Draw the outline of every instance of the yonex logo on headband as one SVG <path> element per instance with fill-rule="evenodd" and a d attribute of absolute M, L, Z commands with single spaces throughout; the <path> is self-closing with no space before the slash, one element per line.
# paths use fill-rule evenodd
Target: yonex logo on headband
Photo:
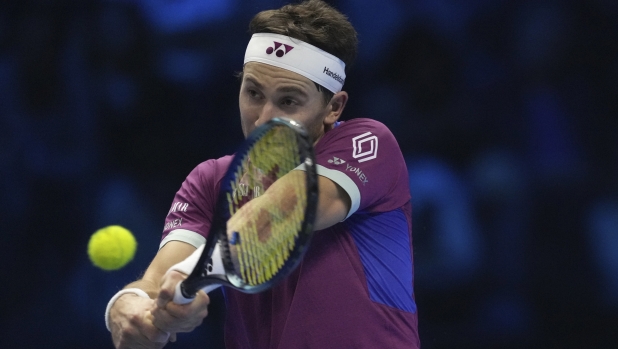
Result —
<path fill-rule="evenodd" d="M 257 33 L 252 36 L 245 53 L 244 63 L 253 62 L 257 62 L 274 66 L 294 72 L 301 75 L 335 93 L 341 91 L 346 78 L 345 69 L 345 63 L 335 56 L 317 47 L 297 39 L 283 35 L 268 33 Z"/>
<path fill-rule="evenodd" d="M 273 51 L 277 51 L 275 53 L 277 57 L 281 57 L 283 56 L 293 49 L 294 47 L 289 45 L 280 43 L 276 41 L 272 41 L 274 42 L 274 48 L 272 47 L 268 47 L 265 52 L 269 55 L 273 53 Z M 285 50 L 283 49 L 279 49 L 282 45 L 284 46 Z"/>

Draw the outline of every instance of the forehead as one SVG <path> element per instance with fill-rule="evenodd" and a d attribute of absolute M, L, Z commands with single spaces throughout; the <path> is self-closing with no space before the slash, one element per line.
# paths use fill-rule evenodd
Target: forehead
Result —
<path fill-rule="evenodd" d="M 277 85 L 290 84 L 309 89 L 313 86 L 317 92 L 314 82 L 307 78 L 297 73 L 281 68 L 258 62 L 248 62 L 243 69 L 243 83 L 247 80 L 253 80 L 262 85 L 272 87 L 276 87 Z"/>

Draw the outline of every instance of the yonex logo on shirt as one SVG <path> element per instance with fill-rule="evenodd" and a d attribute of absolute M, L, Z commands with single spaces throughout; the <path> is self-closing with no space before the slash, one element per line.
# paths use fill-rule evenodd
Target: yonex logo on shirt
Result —
<path fill-rule="evenodd" d="M 274 47 L 268 47 L 265 52 L 269 55 L 273 53 L 274 52 L 277 57 L 282 57 L 294 48 L 294 47 L 289 45 L 280 43 L 275 41 L 273 41 L 274 43 Z"/>
<path fill-rule="evenodd" d="M 337 157 L 333 157 L 333 159 L 328 160 L 328 163 L 332 163 L 336 165 L 339 165 L 345 163 L 346 161 Z"/>
<path fill-rule="evenodd" d="M 377 157 L 378 143 L 378 138 L 370 132 L 365 133 L 360 135 L 353 138 L 353 158 L 358 159 L 359 163 L 374 159 Z"/>
<path fill-rule="evenodd" d="M 363 185 L 364 186 L 368 181 L 368 179 L 361 169 L 357 167 L 354 167 L 348 164 L 346 164 L 346 170 L 347 170 L 356 174 L 361 181 Z"/>
<path fill-rule="evenodd" d="M 166 223 L 164 227 L 164 230 L 168 230 L 169 229 L 178 227 L 182 225 L 182 218 L 179 218 L 172 221 Z"/>

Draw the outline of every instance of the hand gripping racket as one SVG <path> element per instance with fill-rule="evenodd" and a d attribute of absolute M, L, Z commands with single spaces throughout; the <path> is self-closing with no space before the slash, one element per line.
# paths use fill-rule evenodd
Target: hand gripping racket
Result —
<path fill-rule="evenodd" d="M 196 265 L 186 279 L 178 284 L 175 291 L 174 302 L 180 304 L 190 303 L 201 288 L 207 292 L 221 285 L 228 286 L 246 293 L 258 293 L 271 287 L 291 273 L 298 265 L 308 247 L 312 236 L 318 198 L 317 177 L 312 143 L 307 133 L 299 123 L 285 118 L 275 118 L 255 129 L 237 151 L 222 181 L 215 213 L 207 239 Z M 223 270 L 209 275 L 212 257 L 219 258 L 216 254 L 220 254 Z M 214 257 L 215 245 L 217 249 Z"/>

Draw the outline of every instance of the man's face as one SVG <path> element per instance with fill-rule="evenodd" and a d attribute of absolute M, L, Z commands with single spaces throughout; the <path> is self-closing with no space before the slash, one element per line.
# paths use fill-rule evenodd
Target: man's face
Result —
<path fill-rule="evenodd" d="M 242 127 L 245 137 L 249 134 L 258 126 L 275 117 L 285 117 L 297 121 L 305 127 L 315 143 L 324 133 L 326 127 L 330 127 L 334 121 L 327 117 L 331 110 L 330 104 L 325 105 L 323 97 L 314 82 L 299 74 L 280 68 L 256 62 L 249 62 L 244 67 L 239 97 L 239 103 Z"/>

